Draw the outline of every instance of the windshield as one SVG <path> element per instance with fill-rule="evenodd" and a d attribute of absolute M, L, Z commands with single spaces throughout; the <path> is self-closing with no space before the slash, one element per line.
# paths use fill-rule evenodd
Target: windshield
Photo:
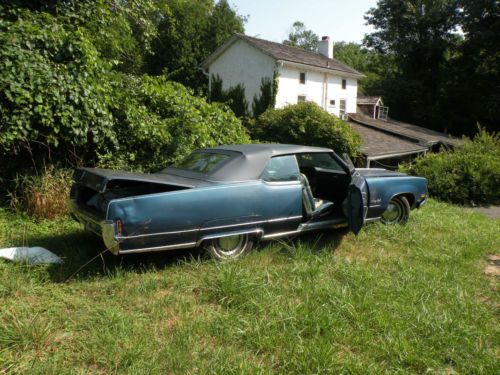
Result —
<path fill-rule="evenodd" d="M 212 171 L 225 162 L 230 159 L 229 155 L 218 153 L 212 153 L 199 152 L 190 154 L 187 158 L 172 167 L 174 168 L 191 171 L 205 174 Z"/>

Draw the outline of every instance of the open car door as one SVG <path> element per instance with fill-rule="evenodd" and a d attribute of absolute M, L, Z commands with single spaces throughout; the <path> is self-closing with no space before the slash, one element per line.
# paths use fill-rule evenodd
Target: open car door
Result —
<path fill-rule="evenodd" d="M 354 234 L 358 234 L 363 226 L 368 209 L 368 190 L 366 181 L 358 172 L 354 172 L 352 176 L 351 182 L 348 188 L 348 195 L 347 199 L 348 205 L 348 218 L 349 228 Z"/>

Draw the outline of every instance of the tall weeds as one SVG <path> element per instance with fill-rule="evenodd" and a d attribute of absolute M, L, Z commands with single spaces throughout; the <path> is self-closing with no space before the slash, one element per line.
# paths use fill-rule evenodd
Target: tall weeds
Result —
<path fill-rule="evenodd" d="M 71 185 L 71 171 L 66 169 L 57 169 L 51 166 L 46 168 L 41 174 L 32 176 L 17 175 L 14 190 L 9 193 L 11 208 L 17 211 L 24 211 L 29 215 L 37 219 L 53 219 L 67 215 L 69 211 L 68 202 L 69 192 Z"/>

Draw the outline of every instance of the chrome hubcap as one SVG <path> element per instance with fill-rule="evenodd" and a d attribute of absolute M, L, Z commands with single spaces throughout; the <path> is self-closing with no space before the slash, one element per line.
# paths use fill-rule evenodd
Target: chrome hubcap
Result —
<path fill-rule="evenodd" d="M 398 204 L 394 202 L 390 202 L 386 210 L 382 215 L 382 217 L 384 221 L 389 223 L 397 221 L 401 215 L 402 211 L 401 207 Z"/>
<path fill-rule="evenodd" d="M 219 238 L 217 242 L 218 251 L 225 255 L 231 255 L 237 252 L 242 249 L 244 243 L 245 237 L 242 235 L 233 235 L 235 236 L 230 236 Z"/>

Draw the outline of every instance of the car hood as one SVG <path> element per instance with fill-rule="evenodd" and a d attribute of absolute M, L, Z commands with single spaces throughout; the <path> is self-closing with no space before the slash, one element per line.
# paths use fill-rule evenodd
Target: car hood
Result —
<path fill-rule="evenodd" d="M 371 177 L 375 178 L 376 177 L 397 177 L 406 176 L 406 174 L 400 172 L 392 171 L 384 169 L 368 168 L 358 168 L 360 169 L 356 169 L 356 170 L 361 176 L 369 178 Z"/>

